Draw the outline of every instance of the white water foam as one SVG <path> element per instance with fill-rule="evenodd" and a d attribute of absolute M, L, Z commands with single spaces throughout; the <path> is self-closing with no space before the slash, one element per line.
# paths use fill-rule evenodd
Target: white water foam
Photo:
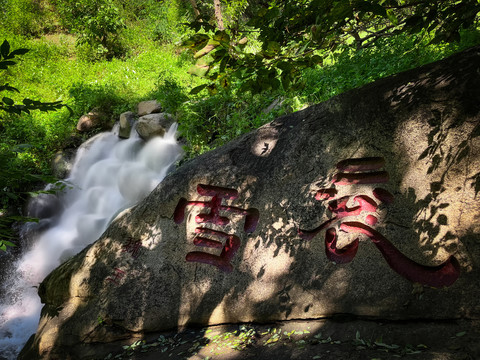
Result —
<path fill-rule="evenodd" d="M 0 304 L 0 359 L 15 359 L 21 349 L 31 335 L 36 331 L 42 306 L 37 291 L 38 284 L 55 268 L 98 238 L 118 213 L 135 204 L 149 194 L 165 177 L 170 167 L 182 156 L 182 149 L 176 141 L 177 124 L 173 124 L 164 137 L 156 137 L 145 143 L 133 128 L 130 138 L 125 140 L 119 139 L 116 128 L 112 132 L 100 134 L 83 144 L 78 151 L 70 176 L 66 181 L 69 186 L 60 196 L 64 209 L 55 224 L 32 241 L 32 246 L 16 263 L 16 269 L 8 281 L 4 285 L 6 297 Z"/>

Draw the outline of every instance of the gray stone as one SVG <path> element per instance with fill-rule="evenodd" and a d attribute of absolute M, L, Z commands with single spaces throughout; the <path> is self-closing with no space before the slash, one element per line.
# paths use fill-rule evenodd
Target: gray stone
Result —
<path fill-rule="evenodd" d="M 57 216 L 63 208 L 63 206 L 61 202 L 55 194 L 41 193 L 31 199 L 28 204 L 27 211 L 27 216 L 40 219 L 52 218 Z"/>
<path fill-rule="evenodd" d="M 76 149 L 68 148 L 57 152 L 54 157 L 52 161 L 52 171 L 54 176 L 59 179 L 63 179 L 67 177 L 72 168 L 74 161 L 75 161 Z"/>
<path fill-rule="evenodd" d="M 215 150 L 186 163 L 168 176 L 143 202 L 119 215 L 99 240 L 52 272 L 38 288 L 44 305 L 37 333 L 25 349 L 23 358 L 103 358 L 106 343 L 134 336 L 190 324 L 196 325 L 320 318 L 340 314 L 388 320 L 480 318 L 480 202 L 478 198 L 480 178 L 480 79 L 479 75 L 480 46 L 440 62 L 387 78 L 274 121 Z M 222 207 L 210 207 L 221 202 Z"/>
<path fill-rule="evenodd" d="M 77 123 L 76 129 L 80 132 L 88 132 L 98 128 L 104 130 L 109 127 L 109 120 L 108 115 L 99 109 L 95 108 L 90 111 L 90 112 L 86 114 L 81 116 Z"/>
<path fill-rule="evenodd" d="M 131 112 L 125 112 L 120 115 L 119 122 L 119 137 L 122 138 L 126 139 L 130 137 L 130 134 L 132 127 L 136 120 L 136 116 L 135 113 Z"/>
<path fill-rule="evenodd" d="M 174 122 L 174 118 L 171 114 L 165 113 L 160 113 L 156 114 L 151 114 L 142 116 L 138 120 L 136 129 L 141 138 L 148 140 L 156 136 L 163 136 L 164 134 Z"/>
<path fill-rule="evenodd" d="M 137 110 L 138 116 L 148 115 L 149 114 L 162 112 L 162 107 L 160 103 L 156 100 L 150 100 L 148 101 L 144 101 L 139 103 L 137 107 Z"/>

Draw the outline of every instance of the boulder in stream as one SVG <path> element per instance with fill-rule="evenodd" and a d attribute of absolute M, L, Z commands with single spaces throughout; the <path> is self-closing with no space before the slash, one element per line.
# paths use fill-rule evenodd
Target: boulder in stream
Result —
<path fill-rule="evenodd" d="M 137 117 L 135 113 L 129 111 L 121 114 L 119 120 L 119 137 L 122 138 L 126 139 L 130 137 L 130 133 L 133 125 L 136 121 Z"/>
<path fill-rule="evenodd" d="M 165 113 L 157 113 L 141 116 L 138 120 L 136 129 L 141 138 L 148 140 L 156 136 L 163 136 L 170 126 L 175 122 L 174 118 L 171 114 Z"/>

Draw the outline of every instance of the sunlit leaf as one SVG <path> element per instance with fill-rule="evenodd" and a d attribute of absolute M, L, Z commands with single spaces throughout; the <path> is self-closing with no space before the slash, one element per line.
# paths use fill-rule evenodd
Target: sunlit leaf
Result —
<path fill-rule="evenodd" d="M 194 58 L 197 59 L 202 57 L 206 55 L 219 46 L 220 46 L 220 43 L 217 41 L 213 40 L 209 40 L 207 44 L 200 50 L 194 54 Z"/>
<path fill-rule="evenodd" d="M 393 10 L 390 9 L 386 11 L 386 14 L 388 18 L 394 25 L 398 25 L 398 20 L 393 11 Z"/>
<path fill-rule="evenodd" d="M 228 44 L 230 41 L 230 36 L 224 31 L 219 31 L 213 36 L 213 40 L 218 41 L 216 42 Z"/>
<path fill-rule="evenodd" d="M 189 74 L 201 77 L 203 77 L 207 74 L 210 69 L 210 66 L 205 64 L 201 65 L 197 64 L 197 65 L 192 66 L 188 71 Z"/>

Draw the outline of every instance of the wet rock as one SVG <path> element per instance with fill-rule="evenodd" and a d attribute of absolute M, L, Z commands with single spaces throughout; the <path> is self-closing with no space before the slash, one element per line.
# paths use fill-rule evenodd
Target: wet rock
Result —
<path fill-rule="evenodd" d="M 174 122 L 174 118 L 171 114 L 165 113 L 160 113 L 154 114 L 145 115 L 139 118 L 137 124 L 136 130 L 140 136 L 143 140 L 148 140 L 156 136 L 163 136 L 165 133 Z"/>
<path fill-rule="evenodd" d="M 126 139 L 130 137 L 130 133 L 133 125 L 135 122 L 137 118 L 135 113 L 131 112 L 125 112 L 120 115 L 119 122 L 119 137 L 122 138 Z"/>
<path fill-rule="evenodd" d="M 43 219 L 51 218 L 55 217 L 63 210 L 63 206 L 60 200 L 55 194 L 42 193 L 30 199 L 27 209 L 27 216 L 34 218 Z"/>
<path fill-rule="evenodd" d="M 70 172 L 73 166 L 75 159 L 76 153 L 76 149 L 63 149 L 65 150 L 58 151 L 55 155 L 52 161 L 52 171 L 54 176 L 59 179 L 65 179 Z"/>

